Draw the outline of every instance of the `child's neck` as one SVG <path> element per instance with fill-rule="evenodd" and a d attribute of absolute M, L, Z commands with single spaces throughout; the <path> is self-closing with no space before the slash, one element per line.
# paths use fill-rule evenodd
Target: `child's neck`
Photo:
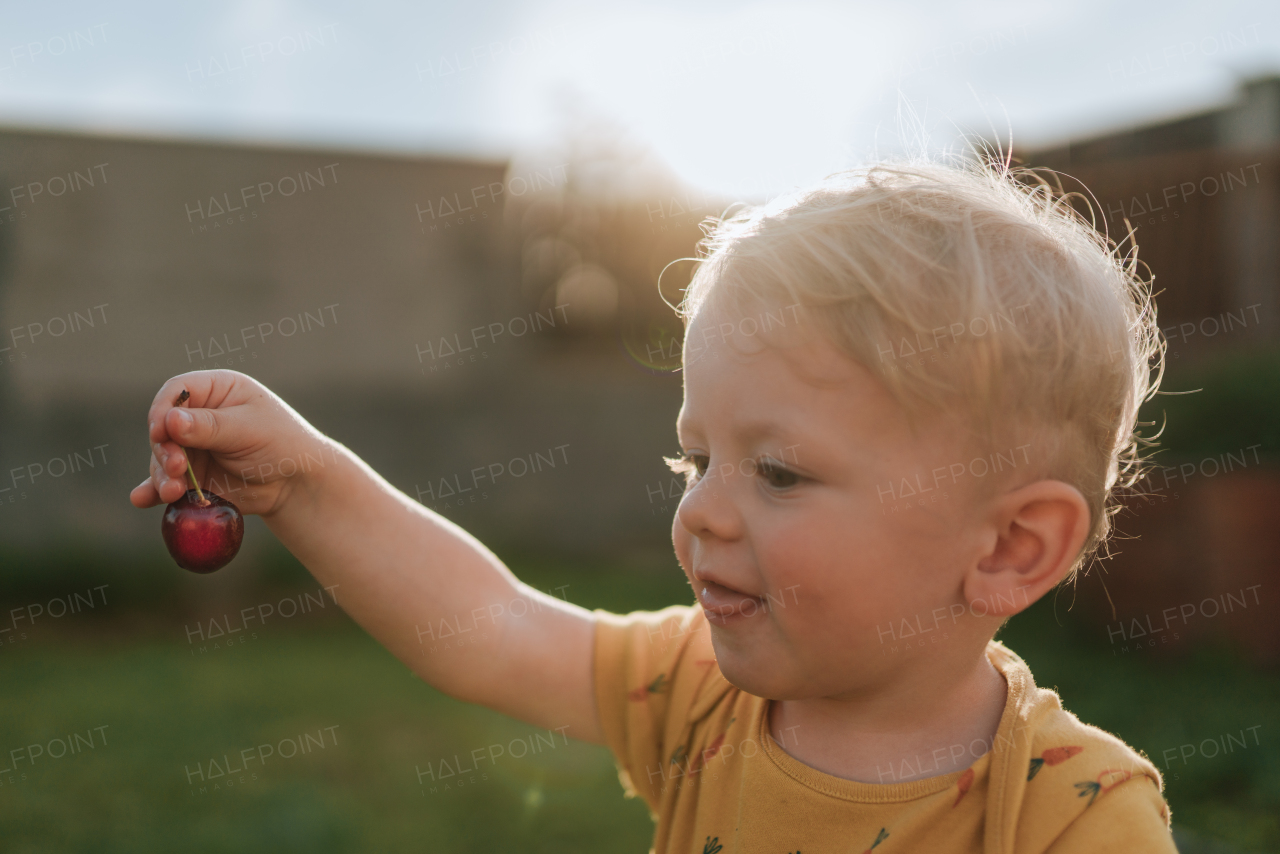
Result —
<path fill-rule="evenodd" d="M 984 654 L 968 672 L 946 674 L 946 667 L 931 667 L 928 672 L 915 671 L 910 679 L 902 679 L 886 691 L 867 697 L 773 701 L 768 712 L 770 732 L 779 745 L 794 758 L 824 773 L 858 782 L 893 784 L 960 771 L 972 764 L 993 741 L 1006 704 L 1007 683 Z"/>

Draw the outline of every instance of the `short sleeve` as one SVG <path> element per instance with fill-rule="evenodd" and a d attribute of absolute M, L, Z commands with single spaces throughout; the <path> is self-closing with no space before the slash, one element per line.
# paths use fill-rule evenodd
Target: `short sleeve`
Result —
<path fill-rule="evenodd" d="M 656 812 L 658 791 L 669 756 L 668 746 L 680 744 L 694 705 L 712 678 L 724 684 L 716 666 L 707 623 L 700 607 L 674 606 L 655 612 L 636 612 L 623 616 L 597 610 L 594 673 L 597 706 L 606 741 L 618 763 L 622 781 L 629 794 L 640 794 Z"/>
<path fill-rule="evenodd" d="M 1170 832 L 1168 807 L 1154 781 L 1147 776 L 1136 776 L 1101 795 L 1046 849 L 1045 854 L 1102 854 L 1178 854 Z"/>

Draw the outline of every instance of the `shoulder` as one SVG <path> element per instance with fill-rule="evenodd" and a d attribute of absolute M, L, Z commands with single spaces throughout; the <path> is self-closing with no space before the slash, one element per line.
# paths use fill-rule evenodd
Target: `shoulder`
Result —
<path fill-rule="evenodd" d="M 673 745 L 687 740 L 688 726 L 703 718 L 735 689 L 720 675 L 703 610 L 693 606 L 672 606 L 656 612 L 636 612 L 622 616 L 597 610 L 594 674 L 597 707 L 606 741 L 623 767 L 625 787 L 643 794 L 652 806 L 656 805 L 655 773 L 660 780 Z"/>
<path fill-rule="evenodd" d="M 1169 812 L 1162 796 L 1162 781 L 1158 770 L 1146 757 L 1109 732 L 1086 723 L 1064 708 L 1056 692 L 1036 686 L 1026 663 L 1003 645 L 993 643 L 988 653 L 1009 682 L 1010 704 L 1006 711 L 1013 726 L 1003 721 L 996 745 L 1000 777 L 991 793 L 1000 800 L 991 804 L 1003 824 L 1004 851 L 1046 852 L 1068 829 L 1110 822 L 1114 817 L 1110 801 L 1107 809 L 1096 809 L 1102 799 L 1124 800 L 1145 813 L 1146 824 L 1168 840 Z M 1123 794 L 1111 794 L 1123 787 Z"/>
<path fill-rule="evenodd" d="M 1080 812 L 1123 782 L 1140 779 L 1158 796 L 1162 790 L 1162 779 L 1156 767 L 1144 756 L 1113 734 L 1081 721 L 1073 714 L 1059 707 L 1049 710 L 1040 717 L 1039 724 L 1031 734 L 1026 774 L 1028 797 L 1034 802 L 1045 799 L 1075 798 Z"/>
<path fill-rule="evenodd" d="M 656 612 L 634 612 L 625 616 L 597 611 L 597 664 L 622 665 L 609 674 L 624 677 L 629 701 L 666 701 L 672 709 L 689 709 L 702 705 L 698 700 L 708 690 L 732 687 L 720 676 L 704 611 L 697 606 L 671 606 Z"/>

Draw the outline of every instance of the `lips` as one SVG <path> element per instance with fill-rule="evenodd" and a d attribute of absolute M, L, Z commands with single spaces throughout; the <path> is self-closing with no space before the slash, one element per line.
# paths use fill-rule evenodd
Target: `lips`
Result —
<path fill-rule="evenodd" d="M 766 601 L 761 597 L 753 596 L 712 580 L 708 577 L 695 577 L 694 586 L 699 601 L 709 622 L 718 625 L 724 626 L 764 614 L 768 610 Z"/>

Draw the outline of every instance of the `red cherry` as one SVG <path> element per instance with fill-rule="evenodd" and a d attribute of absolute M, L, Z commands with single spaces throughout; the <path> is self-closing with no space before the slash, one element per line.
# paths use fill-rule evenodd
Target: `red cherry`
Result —
<path fill-rule="evenodd" d="M 203 492 L 206 500 L 202 503 L 196 489 L 190 489 L 178 500 L 168 505 L 162 519 L 162 535 L 169 552 L 180 567 L 196 573 L 211 573 L 223 567 L 235 557 L 242 542 L 244 527 L 243 518 L 237 507 L 229 501 L 208 491 Z"/>

